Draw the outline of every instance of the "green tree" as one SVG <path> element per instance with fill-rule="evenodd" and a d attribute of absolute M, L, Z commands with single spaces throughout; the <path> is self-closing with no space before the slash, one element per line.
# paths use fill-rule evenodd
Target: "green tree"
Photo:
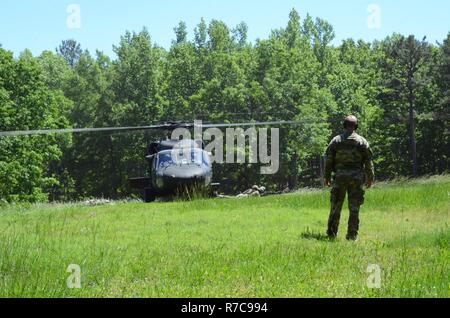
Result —
<path fill-rule="evenodd" d="M 237 43 L 238 47 L 240 48 L 244 47 L 247 43 L 248 33 L 248 26 L 245 22 L 241 22 L 232 30 L 233 36 L 233 41 Z"/>
<path fill-rule="evenodd" d="M 430 79 L 424 71 L 431 52 L 429 44 L 424 39 L 420 41 L 411 36 L 407 37 L 396 35 L 384 43 L 385 58 L 381 62 L 383 71 L 384 87 L 384 91 L 380 96 L 385 115 L 391 120 L 402 120 L 406 118 L 408 138 L 409 138 L 409 151 L 412 174 L 415 178 L 418 174 L 417 147 L 416 126 L 417 116 L 419 112 L 418 98 L 424 88 Z M 401 143 L 402 137 L 394 134 L 397 141 Z M 395 128 L 392 130 L 399 130 Z"/>
<path fill-rule="evenodd" d="M 197 26 L 194 31 L 195 39 L 195 44 L 198 49 L 204 48 L 206 44 L 207 38 L 207 25 L 204 19 L 202 18 L 201 17 L 201 21 Z"/>
<path fill-rule="evenodd" d="M 300 39 L 301 33 L 300 16 L 298 12 L 294 9 L 292 9 L 289 15 L 289 19 L 287 27 L 285 31 L 286 39 L 288 47 L 291 48 L 295 47 Z"/>
<path fill-rule="evenodd" d="M 79 59 L 82 53 L 81 45 L 74 40 L 72 39 L 68 39 L 70 40 L 63 40 L 59 47 L 56 49 L 57 53 L 61 55 L 72 68 L 73 68 Z"/>
<path fill-rule="evenodd" d="M 68 122 L 65 116 L 72 105 L 63 95 L 48 88 L 42 78 L 42 70 L 36 60 L 27 57 L 19 60 L 14 60 L 11 52 L 0 49 L 0 130 L 4 131 L 55 128 L 64 128 L 68 126 Z M 69 142 L 66 136 L 36 136 L 26 137 L 18 137 L 0 138 L 0 200 L 8 202 L 28 201 L 32 202 L 41 201 L 46 201 L 48 197 L 47 189 L 59 184 L 58 176 L 52 175 L 49 167 L 52 162 L 59 160 L 61 154 L 61 144 Z"/>
<path fill-rule="evenodd" d="M 176 37 L 175 43 L 177 44 L 186 43 L 187 41 L 187 27 L 185 22 L 184 21 L 180 21 L 177 27 L 174 28 L 174 30 Z"/>
<path fill-rule="evenodd" d="M 420 102 L 423 106 L 423 113 L 420 119 L 418 128 L 421 130 L 421 138 L 418 144 L 418 152 L 419 160 L 424 173 L 434 174 L 448 172 L 450 164 L 450 151 L 448 146 L 450 143 L 449 121 L 450 123 L 450 32 L 440 47 L 433 50 L 432 62 L 427 65 L 429 76 L 433 78 L 432 84 L 427 85 L 426 94 L 420 95 Z"/>

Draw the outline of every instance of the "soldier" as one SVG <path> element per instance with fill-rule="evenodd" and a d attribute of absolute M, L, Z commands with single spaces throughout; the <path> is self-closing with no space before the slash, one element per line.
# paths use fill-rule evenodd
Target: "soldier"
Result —
<path fill-rule="evenodd" d="M 359 228 L 359 211 L 360 207 L 364 202 L 364 196 L 365 192 L 363 188 L 364 182 L 367 188 L 371 188 L 374 177 L 374 170 L 372 160 L 372 151 L 366 139 L 356 133 L 358 126 L 358 122 L 356 116 L 348 116 L 344 121 L 344 133 L 333 138 L 326 151 L 325 174 L 325 183 L 328 187 L 332 186 L 331 195 L 331 209 L 328 224 L 328 228 L 327 233 L 328 237 L 333 238 L 337 236 L 341 212 L 346 193 L 348 192 L 348 200 L 349 214 L 347 240 L 356 240 Z M 332 181 L 332 172 L 335 174 Z"/>

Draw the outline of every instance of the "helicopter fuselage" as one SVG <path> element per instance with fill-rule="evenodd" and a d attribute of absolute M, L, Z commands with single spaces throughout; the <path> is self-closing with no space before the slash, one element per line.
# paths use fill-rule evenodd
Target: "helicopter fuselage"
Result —
<path fill-rule="evenodd" d="M 204 150 L 195 140 L 182 140 L 182 141 L 166 140 L 158 143 L 154 143 L 150 145 L 146 158 L 149 163 L 149 171 L 147 177 L 130 179 L 131 187 L 143 190 L 144 196 L 144 201 L 149 202 L 154 201 L 156 197 L 172 196 L 187 191 L 191 193 L 198 191 L 208 190 L 212 184 L 212 168 L 210 160 L 210 154 Z"/>

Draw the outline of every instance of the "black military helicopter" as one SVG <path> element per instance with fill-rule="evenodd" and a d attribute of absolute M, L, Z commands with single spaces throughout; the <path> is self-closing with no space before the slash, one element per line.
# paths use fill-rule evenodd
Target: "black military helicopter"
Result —
<path fill-rule="evenodd" d="M 210 157 L 211 154 L 204 150 L 204 145 L 202 141 L 192 139 L 178 140 L 168 139 L 152 142 L 148 147 L 145 157 L 149 165 L 148 176 L 129 179 L 131 187 L 142 191 L 144 202 L 152 202 L 158 197 L 170 196 L 183 191 L 195 191 L 199 190 L 209 192 L 215 186 L 220 184 L 212 182 L 213 175 Z M 67 133 L 107 132 L 111 133 L 154 130 L 162 130 L 170 133 L 178 128 L 190 129 L 196 127 L 195 123 L 170 122 L 159 125 L 127 127 L 86 128 L 29 130 L 17 131 L 0 131 L 0 137 L 24 136 L 29 135 L 43 135 Z M 295 125 L 304 123 L 306 121 L 274 121 L 270 122 L 230 123 L 208 124 L 201 124 L 201 128 L 243 127 L 248 126 Z"/>
<path fill-rule="evenodd" d="M 146 158 L 149 164 L 149 177 L 132 178 L 129 180 L 132 187 L 136 189 L 143 190 L 145 203 L 154 201 L 157 196 L 169 196 L 180 193 L 184 193 L 189 194 L 189 191 L 208 191 L 213 186 L 219 185 L 212 183 L 212 170 L 210 154 L 203 149 L 202 144 L 197 141 L 191 140 L 170 140 L 170 139 L 152 143 L 149 148 L 148 154 Z"/>
<path fill-rule="evenodd" d="M 212 166 L 210 158 L 210 153 L 204 150 L 204 143 L 200 140 L 186 139 L 182 140 L 178 139 L 169 139 L 153 142 L 149 146 L 145 157 L 149 163 L 148 176 L 129 179 L 131 187 L 142 191 L 144 202 L 152 202 L 158 197 L 162 197 L 171 196 L 182 193 L 187 194 L 194 192 L 202 191 L 207 194 L 211 193 L 212 187 L 220 185 L 217 183 L 212 183 Z M 157 129 L 163 129 L 170 132 L 178 128 L 192 128 L 194 125 L 183 123 L 169 123 L 161 126 Z"/>

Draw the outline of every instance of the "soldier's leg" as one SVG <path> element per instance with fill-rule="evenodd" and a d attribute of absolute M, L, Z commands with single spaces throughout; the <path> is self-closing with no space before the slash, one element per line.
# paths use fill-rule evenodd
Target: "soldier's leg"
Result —
<path fill-rule="evenodd" d="M 364 202 L 364 195 L 365 191 L 364 191 L 361 183 L 357 182 L 350 185 L 348 189 L 348 199 L 349 215 L 347 237 L 348 240 L 356 240 L 358 234 L 360 221 L 359 220 L 359 215 L 360 207 Z"/>
<path fill-rule="evenodd" d="M 346 191 L 346 187 L 342 185 L 334 184 L 331 191 L 330 202 L 331 206 L 330 213 L 328 221 L 328 225 L 327 234 L 330 237 L 336 237 L 338 232 L 339 223 L 341 214 L 342 207 L 345 197 Z"/>

